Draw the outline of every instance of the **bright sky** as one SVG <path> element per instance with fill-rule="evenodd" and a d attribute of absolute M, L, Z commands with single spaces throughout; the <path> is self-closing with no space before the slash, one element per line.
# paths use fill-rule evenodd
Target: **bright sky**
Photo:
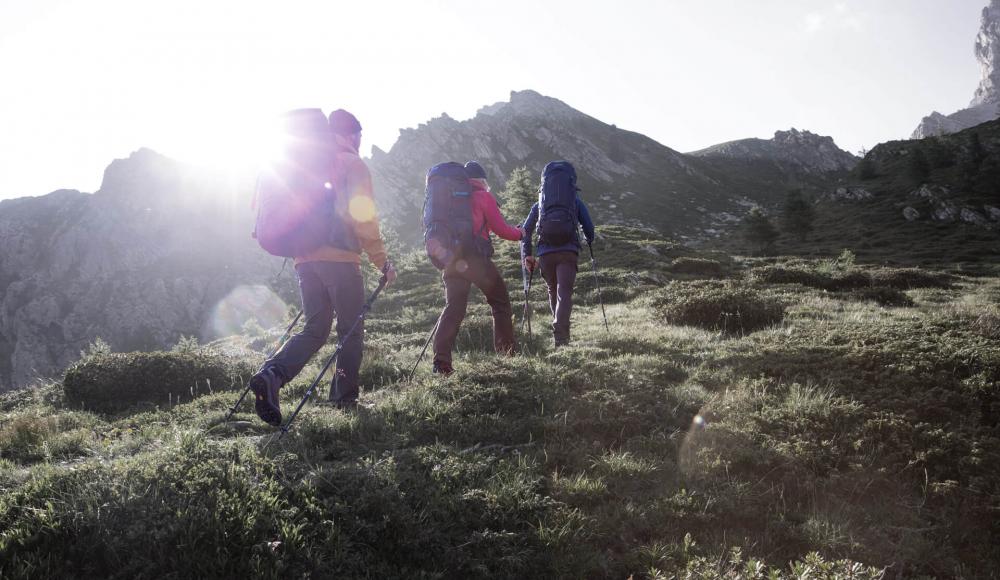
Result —
<path fill-rule="evenodd" d="M 282 110 L 303 106 L 342 107 L 355 112 L 365 128 L 363 150 L 373 144 L 388 150 L 402 127 L 412 127 L 444 112 L 458 119 L 471 117 L 480 106 L 507 99 L 510 91 L 532 88 L 607 122 L 643 133 L 682 152 L 741 137 L 770 137 L 775 130 L 795 127 L 833 136 L 841 147 L 853 151 L 891 139 L 908 137 L 923 116 L 934 110 L 949 113 L 968 105 L 981 74 L 971 51 L 985 0 L 619 0 L 615 3 L 566 0 L 295 1 L 149 0 L 0 0 L 0 198 L 43 194 L 62 187 L 94 192 L 108 163 L 144 145 L 180 160 L 228 165 L 258 150 L 266 121 Z"/>

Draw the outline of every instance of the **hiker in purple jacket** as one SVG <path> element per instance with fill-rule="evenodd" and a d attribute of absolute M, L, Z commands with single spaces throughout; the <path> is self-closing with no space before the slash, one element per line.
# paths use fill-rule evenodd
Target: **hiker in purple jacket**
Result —
<path fill-rule="evenodd" d="M 554 162 L 547 165 L 542 178 L 543 182 L 540 202 L 533 205 L 523 225 L 526 234 L 522 240 L 523 265 L 530 271 L 540 268 L 547 287 L 550 306 L 553 316 L 553 335 L 556 348 L 568 344 L 570 339 L 570 318 L 572 307 L 572 298 L 577 270 L 578 257 L 581 247 L 577 224 L 581 225 L 588 243 L 592 243 L 595 235 L 595 229 L 587 208 L 577 195 L 575 171 L 568 162 Z M 561 236 L 552 236 L 563 243 L 554 243 L 546 237 L 544 218 L 539 203 L 562 204 L 571 224 L 565 223 L 560 227 L 568 233 Z M 564 176 L 563 190 L 571 190 L 572 195 L 562 195 L 560 201 L 546 202 L 546 194 L 550 186 L 555 190 L 560 176 Z M 533 252 L 532 238 L 537 225 L 539 230 L 539 240 L 537 252 Z M 547 205 L 547 213 L 557 215 L 560 208 Z M 558 199 L 558 195 L 551 195 L 549 199 Z"/>

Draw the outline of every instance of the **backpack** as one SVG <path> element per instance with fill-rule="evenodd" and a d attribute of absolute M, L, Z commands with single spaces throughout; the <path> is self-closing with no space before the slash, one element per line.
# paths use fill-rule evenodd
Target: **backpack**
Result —
<path fill-rule="evenodd" d="M 539 195 L 539 217 L 538 228 L 540 244 L 551 246 L 561 246 L 572 243 L 579 243 L 577 228 L 578 221 L 576 175 L 574 167 L 567 161 L 554 161 L 545 166 L 542 176 L 542 186 Z"/>
<path fill-rule="evenodd" d="M 424 237 L 425 245 L 428 255 L 435 267 L 442 270 L 455 258 L 492 255 L 492 245 L 488 239 L 483 239 L 474 231 L 472 190 L 464 167 L 460 163 L 448 162 L 432 166 L 427 173 L 423 217 Z"/>
<path fill-rule="evenodd" d="M 326 117 L 319 108 L 296 109 L 285 115 L 285 136 L 288 142 L 285 149 L 285 158 L 258 177 L 256 196 L 257 212 L 254 235 L 262 249 L 275 256 L 290 258 L 303 256 L 325 245 L 348 246 L 344 242 L 351 230 L 335 207 L 336 193 L 331 183 L 334 154 L 332 135 Z"/>

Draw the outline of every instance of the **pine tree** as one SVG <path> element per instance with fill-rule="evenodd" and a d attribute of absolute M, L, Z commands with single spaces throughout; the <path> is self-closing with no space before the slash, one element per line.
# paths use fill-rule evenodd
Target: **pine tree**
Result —
<path fill-rule="evenodd" d="M 861 161 L 859 162 L 857 171 L 859 176 L 862 180 L 867 180 L 874 179 L 877 175 L 874 161 L 870 157 L 867 150 L 863 149 L 860 152 Z"/>
<path fill-rule="evenodd" d="M 532 206 L 538 199 L 538 189 L 537 180 L 533 173 L 526 167 L 519 167 L 511 173 L 502 191 L 497 196 L 501 206 L 509 222 L 521 224 L 525 220 Z"/>
<path fill-rule="evenodd" d="M 782 210 L 781 221 L 784 231 L 794 236 L 800 241 L 804 241 L 813 228 L 813 223 L 815 219 L 815 212 L 812 206 L 804 197 L 801 190 L 792 190 L 787 195 Z"/>
<path fill-rule="evenodd" d="M 753 245 L 758 253 L 762 253 L 769 249 L 778 237 L 778 232 L 767 216 L 760 207 L 754 207 L 744 219 L 741 225 L 743 230 L 743 235 L 748 242 Z"/>

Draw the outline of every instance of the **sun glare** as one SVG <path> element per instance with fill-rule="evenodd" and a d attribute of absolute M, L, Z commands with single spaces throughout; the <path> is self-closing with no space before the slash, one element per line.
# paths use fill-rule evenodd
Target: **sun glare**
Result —
<path fill-rule="evenodd" d="M 187 161 L 224 172 L 236 173 L 246 171 L 255 171 L 279 160 L 284 150 L 285 140 L 279 121 L 274 116 L 262 115 L 257 118 L 237 118 L 198 124 L 199 128 L 196 134 L 185 139 L 183 145 L 178 148 L 177 156 Z"/>

